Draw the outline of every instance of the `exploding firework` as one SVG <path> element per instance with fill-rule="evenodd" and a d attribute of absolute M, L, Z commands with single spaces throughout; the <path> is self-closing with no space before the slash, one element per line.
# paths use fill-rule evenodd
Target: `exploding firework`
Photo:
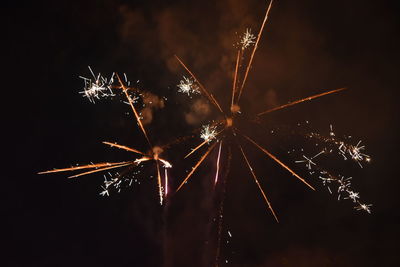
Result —
<path fill-rule="evenodd" d="M 225 118 L 217 122 L 212 127 L 208 124 L 203 126 L 200 137 L 203 141 L 186 155 L 186 158 L 194 153 L 204 146 L 209 145 L 207 149 L 200 157 L 198 161 L 182 181 L 178 187 L 177 192 L 181 189 L 214 149 L 218 149 L 218 155 L 216 165 L 216 172 L 215 181 L 218 181 L 220 159 L 221 153 L 226 147 L 232 145 L 232 142 L 223 142 L 224 138 L 231 137 L 236 141 L 233 142 L 238 148 L 242 157 L 262 196 L 275 219 L 279 221 L 274 211 L 265 191 L 261 186 L 255 171 L 245 151 L 244 144 L 247 143 L 253 145 L 266 156 L 288 171 L 291 175 L 314 191 L 314 187 L 302 177 L 294 171 L 285 163 L 267 149 L 254 140 L 254 139 L 243 133 L 244 132 L 236 122 L 239 114 L 246 112 L 240 109 L 240 101 L 244 91 L 246 83 L 254 58 L 260 40 L 272 6 L 272 0 L 268 7 L 257 37 L 252 34 L 250 29 L 246 29 L 246 31 L 240 40 L 236 60 L 235 69 L 233 77 L 230 107 L 226 113 L 217 100 L 204 86 L 195 75 L 193 71 L 177 56 L 176 57 L 181 66 L 185 69 L 199 89 L 201 93 L 220 113 Z M 263 116 L 298 104 L 342 91 L 346 89 L 346 87 L 327 91 L 260 112 L 256 116 L 258 120 Z M 347 145 L 341 141 L 339 149 L 342 156 L 349 156 L 361 166 L 361 161 L 369 161 L 370 157 L 362 153 L 364 146 L 360 146 L 360 141 L 356 146 Z M 315 164 L 312 160 L 323 153 L 322 152 L 310 158 L 304 155 L 302 160 L 295 161 L 297 163 L 305 163 L 309 170 Z M 252 47 L 248 61 L 244 64 L 246 50 Z M 351 192 L 347 188 L 343 192 Z M 180 87 L 177 91 L 182 92 Z M 335 179 L 335 181 L 340 181 L 340 179 Z"/>
<path fill-rule="evenodd" d="M 262 146 L 245 132 L 237 121 L 246 117 L 249 123 L 258 123 L 266 115 L 321 97 L 341 92 L 347 88 L 340 88 L 326 91 L 279 106 L 259 112 L 253 116 L 241 108 L 241 101 L 260 40 L 272 6 L 272 0 L 268 6 L 263 20 L 257 35 L 253 34 L 248 28 L 237 43 L 237 51 L 229 103 L 229 107 L 223 107 L 217 99 L 200 81 L 191 69 L 179 57 L 175 56 L 179 63 L 187 73 L 189 77 L 184 76 L 177 86 L 177 91 L 190 97 L 194 95 L 200 95 L 210 102 L 222 118 L 203 125 L 199 130 L 201 142 L 187 153 L 184 158 L 188 158 L 197 152 L 204 150 L 185 177 L 180 182 L 176 190 L 180 191 L 214 150 L 217 154 L 215 165 L 214 188 L 220 183 L 224 184 L 222 193 L 225 193 L 226 179 L 230 168 L 225 168 L 225 180 L 221 174 L 221 163 L 230 164 L 232 153 L 234 147 L 243 161 L 262 198 L 275 220 L 278 221 L 278 217 L 259 179 L 246 151 L 246 146 L 253 146 L 265 156 L 287 171 L 293 177 L 311 189 L 315 190 L 308 180 L 304 178 L 292 169 L 289 164 L 280 159 L 268 149 Z M 125 75 L 124 82 L 118 74 L 113 73 L 109 79 L 94 74 L 90 67 L 92 78 L 81 77 L 84 82 L 84 90 L 79 92 L 92 103 L 102 98 L 113 97 L 120 93 L 133 113 L 136 123 L 148 145 L 148 153 L 127 146 L 107 141 L 103 143 L 109 146 L 130 152 L 135 155 L 133 159 L 127 161 L 98 163 L 40 172 L 42 174 L 76 171 L 84 171 L 68 177 L 74 178 L 94 173 L 124 168 L 121 172 L 105 175 L 100 195 L 108 196 L 111 190 L 120 191 L 123 186 L 132 184 L 133 179 L 126 176 L 126 172 L 131 172 L 146 162 L 152 162 L 156 164 L 158 193 L 161 205 L 168 194 L 168 170 L 173 165 L 166 159 L 162 158 L 163 148 L 153 145 L 148 135 L 143 122 L 143 117 L 134 105 L 144 96 L 137 88 L 131 86 Z M 355 162 L 362 168 L 363 164 L 370 161 L 371 157 L 365 153 L 365 148 L 361 141 L 352 144 L 345 140 L 339 140 L 330 125 L 330 134 L 326 137 L 314 131 L 305 136 L 311 140 L 317 140 L 324 146 L 321 150 L 311 154 L 307 154 L 301 149 L 300 157 L 293 162 L 305 166 L 307 171 L 325 186 L 331 194 L 336 194 L 338 200 L 345 199 L 355 204 L 355 209 L 370 213 L 372 205 L 361 203 L 360 198 L 360 193 L 355 191 L 351 186 L 352 177 L 332 173 L 321 166 L 318 160 L 327 155 L 338 155 L 345 160 L 349 159 Z M 218 238 L 218 244 L 221 238 L 223 211 L 223 195 L 219 211 Z M 228 154 L 227 160 L 221 161 L 224 154 Z M 219 256 L 219 243 L 216 258 L 217 263 Z"/>
<path fill-rule="evenodd" d="M 128 178 L 125 174 L 135 167 L 144 165 L 143 163 L 151 161 L 155 162 L 157 171 L 157 181 L 160 204 L 162 204 L 164 198 L 168 193 L 168 173 L 167 169 L 172 167 L 171 163 L 160 157 L 163 150 L 161 147 L 152 145 L 144 126 L 140 114 L 135 107 L 137 97 L 133 97 L 130 92 L 138 92 L 137 88 L 129 87 L 130 83 L 124 73 L 125 81 L 124 83 L 118 74 L 113 73 L 109 82 L 106 84 L 106 79 L 98 75 L 95 83 L 89 82 L 89 86 L 85 77 L 85 92 L 92 90 L 90 93 L 85 93 L 90 101 L 94 103 L 93 97 L 99 99 L 102 97 L 115 96 L 112 90 L 120 90 L 125 97 L 134 115 L 136 122 L 148 144 L 149 151 L 146 153 L 130 147 L 106 141 L 103 143 L 112 147 L 127 151 L 135 154 L 136 158 L 130 161 L 116 162 L 109 162 L 85 165 L 39 172 L 39 174 L 44 174 L 85 170 L 84 172 L 69 176 L 69 178 L 73 178 L 124 167 L 128 167 L 120 173 L 113 174 L 109 173 L 109 181 L 106 175 L 100 195 L 109 197 L 109 193 L 112 188 L 120 192 L 121 187 L 125 184 L 130 186 L 134 177 Z M 162 173 L 161 168 L 164 168 L 164 179 L 162 179 Z M 117 85 L 113 84 L 114 81 L 113 77 L 116 77 Z M 100 93 L 107 90 L 112 94 Z M 87 85 L 94 89 L 86 89 Z M 89 68 L 92 74 L 95 77 L 90 67 Z M 102 88 L 99 90 L 96 88 Z"/>

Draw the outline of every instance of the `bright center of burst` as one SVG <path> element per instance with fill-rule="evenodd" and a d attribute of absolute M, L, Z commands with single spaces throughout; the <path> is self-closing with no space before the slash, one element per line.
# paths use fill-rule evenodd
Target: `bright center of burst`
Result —
<path fill-rule="evenodd" d="M 233 123 L 233 118 L 227 118 L 226 121 L 226 127 L 232 127 Z"/>
<path fill-rule="evenodd" d="M 233 116 L 234 118 L 235 114 L 240 113 L 240 106 L 235 104 L 231 106 L 231 112 L 232 116 L 227 118 L 226 121 L 226 127 L 228 127 L 228 128 L 233 126 Z"/>
<path fill-rule="evenodd" d="M 159 155 L 163 152 L 163 149 L 161 147 L 157 146 L 156 146 L 152 148 L 152 151 L 153 157 L 156 161 L 157 160 L 159 159 Z"/>

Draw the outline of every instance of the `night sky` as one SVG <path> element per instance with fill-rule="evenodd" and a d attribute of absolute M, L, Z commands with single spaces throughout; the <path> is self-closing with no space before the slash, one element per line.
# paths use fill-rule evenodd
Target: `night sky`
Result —
<path fill-rule="evenodd" d="M 201 98 L 190 98 L 176 94 L 176 85 L 185 73 L 174 58 L 175 54 L 183 59 L 224 106 L 230 102 L 231 75 L 237 50 L 232 45 L 246 28 L 258 31 L 267 6 L 263 0 L 181 1 L 51 1 L 5 4 L 2 42 L 7 48 L 3 50 L 3 144 L 2 193 L 5 218 L 2 266 L 212 266 L 216 248 L 216 217 L 222 188 L 213 193 L 212 186 L 215 153 L 189 182 L 162 207 L 158 203 L 154 166 L 150 164 L 143 168 L 140 184 L 107 198 L 99 196 L 103 179 L 101 173 L 69 181 L 64 174 L 38 175 L 39 171 L 67 167 L 71 164 L 126 160 L 131 154 L 104 146 L 101 141 L 114 141 L 146 151 L 146 141 L 137 127 L 128 106 L 117 101 L 102 100 L 94 105 L 79 95 L 84 83 L 78 76 L 90 76 L 87 65 L 108 77 L 112 72 L 125 73 L 142 90 L 166 99 L 164 107 L 153 109 L 146 128 L 155 144 L 161 145 L 188 134 L 206 121 L 218 118 L 218 113 Z M 338 160 L 334 166 L 336 171 L 353 176 L 353 188 L 360 192 L 362 201 L 373 204 L 372 214 L 355 211 L 350 201 L 337 201 L 318 181 L 310 179 L 317 191 L 310 190 L 271 160 L 249 145 L 244 146 L 280 220 L 277 224 L 265 204 L 236 147 L 232 148 L 233 156 L 227 182 L 221 247 L 220 266 L 398 266 L 398 247 L 400 219 L 398 213 L 400 180 L 398 168 L 399 76 L 399 9 L 390 1 L 293 1 L 277 0 L 274 4 L 262 37 L 243 97 L 242 112 L 249 117 L 267 108 L 335 88 L 348 87 L 346 91 L 292 107 L 263 117 L 260 128 L 243 121 L 243 129 L 302 175 L 307 175 L 285 152 L 303 140 L 284 136 L 265 134 L 266 129 L 295 129 L 299 122 L 310 121 L 313 128 L 329 134 L 329 124 L 333 125 L 336 133 L 362 139 L 373 161 L 363 168 Z M 171 173 L 172 187 L 176 188 L 195 160 L 182 161 L 183 156 L 201 140 L 197 139 L 173 147 L 163 154 L 175 167 Z M 222 174 L 227 172 L 226 156 L 223 162 Z"/>

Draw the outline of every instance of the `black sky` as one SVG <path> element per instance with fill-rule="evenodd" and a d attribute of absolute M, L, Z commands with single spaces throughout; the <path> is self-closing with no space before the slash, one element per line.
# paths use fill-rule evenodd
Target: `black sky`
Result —
<path fill-rule="evenodd" d="M 194 182 L 170 200 L 165 210 L 158 205 L 154 179 L 109 198 L 98 197 L 102 177 L 95 175 L 72 181 L 61 175 L 38 176 L 36 172 L 72 164 L 123 159 L 125 155 L 105 147 L 100 141 L 109 140 L 144 148 L 145 141 L 119 103 L 107 101 L 93 105 L 79 95 L 82 85 L 79 75 L 89 75 L 87 65 L 106 75 L 114 71 L 127 73 L 132 81 L 140 80 L 140 87 L 157 95 L 169 97 L 165 108 L 155 113 L 153 122 L 148 126 L 151 138 L 160 144 L 169 141 L 178 133 L 187 133 L 193 128 L 186 123 L 184 114 L 190 111 L 188 100 L 173 93 L 183 72 L 173 60 L 174 53 L 183 58 L 219 99 L 225 99 L 235 51 L 231 44 L 246 27 L 258 30 L 267 4 L 262 0 L 240 1 L 231 0 L 217 1 L 89 1 L 52 1 L 6 4 L 3 26 L 3 70 L 4 76 L 3 113 L 4 155 L 2 191 L 6 225 L 4 266 L 207 266 L 213 252 L 213 244 L 206 246 L 205 241 L 215 238 L 215 225 L 209 221 L 215 214 L 207 180 L 211 175 L 212 163 L 200 170 L 202 174 L 193 177 Z M 271 161 L 249 148 L 254 167 L 261 177 L 267 177 L 269 195 L 280 218 L 279 225 L 273 220 L 239 157 L 233 159 L 227 191 L 221 266 L 227 258 L 230 266 L 396 266 L 399 234 L 398 123 L 399 18 L 397 6 L 389 1 L 282 1 L 275 1 L 254 62 L 243 107 L 253 114 L 269 104 L 282 103 L 329 89 L 348 87 L 346 92 L 292 108 L 262 120 L 266 128 L 309 120 L 319 129 L 324 130 L 332 123 L 341 134 L 350 134 L 363 140 L 374 161 L 363 169 L 342 168 L 354 175 L 354 187 L 360 190 L 363 201 L 374 204 L 372 215 L 355 212 L 349 202 L 338 202 L 314 181 L 317 192 L 310 191 Z M 289 148 L 275 140 L 267 139 L 260 143 L 274 147 L 276 153 L 283 153 Z M 184 169 L 190 168 L 190 164 L 177 168 L 175 178 L 180 180 Z M 226 230 L 230 230 L 233 236 L 226 245 Z M 172 152 L 166 155 L 178 162 L 179 157 Z M 253 128 L 248 131 L 258 135 Z M 150 167 L 145 173 L 153 173 Z"/>

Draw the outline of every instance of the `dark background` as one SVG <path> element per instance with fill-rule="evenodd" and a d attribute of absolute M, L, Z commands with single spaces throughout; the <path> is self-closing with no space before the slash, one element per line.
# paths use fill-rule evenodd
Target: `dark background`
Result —
<path fill-rule="evenodd" d="M 165 208 L 158 206 L 154 179 L 144 178 L 143 183 L 105 199 L 98 195 L 103 176 L 95 175 L 68 181 L 64 175 L 38 176 L 37 172 L 72 164 L 125 159 L 128 154 L 105 147 L 99 142 L 109 140 L 143 149 L 146 143 L 123 104 L 106 100 L 93 105 L 78 95 L 83 85 L 78 75 L 89 76 L 87 65 L 107 76 L 114 71 L 125 72 L 132 81 L 140 80 L 139 87 L 168 98 L 165 108 L 154 113 L 154 120 L 148 127 L 151 139 L 160 144 L 170 141 L 178 134 L 191 132 L 192 127 L 186 123 L 184 114 L 191 111 L 187 99 L 174 93 L 183 72 L 173 59 L 174 53 L 182 57 L 221 102 L 229 100 L 226 87 L 230 88 L 229 74 L 233 66 L 235 51 L 232 44 L 246 27 L 258 30 L 266 8 L 265 1 L 126 1 L 52 1 L 5 4 L 3 20 L 3 93 L 3 150 L 2 191 L 4 210 L 3 266 L 207 266 L 214 256 L 215 223 L 211 222 L 216 212 L 207 182 L 198 182 L 212 179 L 212 161 L 192 177 L 194 181 L 169 200 Z M 372 215 L 353 210 L 350 202 L 338 202 L 314 181 L 317 191 L 312 192 L 255 150 L 247 149 L 258 175 L 266 178 L 267 192 L 280 219 L 279 225 L 270 215 L 240 157 L 234 155 L 227 189 L 221 251 L 221 266 L 228 258 L 230 266 L 396 266 L 399 234 L 398 195 L 398 99 L 399 21 L 397 5 L 387 1 L 283 1 L 275 1 L 260 44 L 246 90 L 242 109 L 251 114 L 271 106 L 331 89 L 347 86 L 348 91 L 294 107 L 261 121 L 266 128 L 309 120 L 318 129 L 326 132 L 332 123 L 336 132 L 361 138 L 373 160 L 363 169 L 338 165 L 336 169 L 354 174 L 354 188 L 360 191 L 362 200 L 373 205 Z M 290 143 L 280 143 L 271 137 L 260 142 L 281 156 L 290 147 Z M 166 152 L 166 156 L 176 162 L 193 144 Z M 175 186 L 193 162 L 189 161 L 174 169 Z M 155 172 L 151 165 L 144 170 L 144 177 Z M 226 230 L 233 232 L 229 239 Z M 284 156 L 286 162 L 294 160 Z"/>

